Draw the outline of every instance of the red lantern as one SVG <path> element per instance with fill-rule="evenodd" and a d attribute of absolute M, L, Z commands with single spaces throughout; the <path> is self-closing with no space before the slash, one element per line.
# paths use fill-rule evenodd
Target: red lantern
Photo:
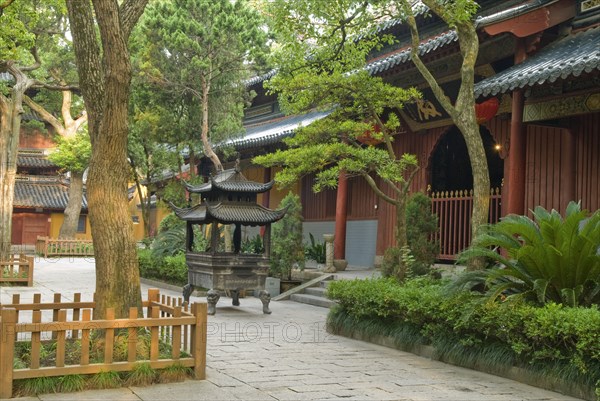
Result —
<path fill-rule="evenodd" d="M 475 105 L 476 118 L 478 124 L 482 124 L 488 121 L 496 115 L 498 111 L 499 107 L 499 101 L 495 96 L 481 103 Z"/>
<path fill-rule="evenodd" d="M 378 124 L 374 124 L 371 129 L 370 129 L 366 131 L 362 134 L 357 137 L 357 140 L 362 143 L 370 146 L 374 146 L 379 144 L 383 142 L 384 141 L 378 138 L 374 137 L 373 138 L 373 133 L 379 133 L 381 132 L 381 128 Z"/>

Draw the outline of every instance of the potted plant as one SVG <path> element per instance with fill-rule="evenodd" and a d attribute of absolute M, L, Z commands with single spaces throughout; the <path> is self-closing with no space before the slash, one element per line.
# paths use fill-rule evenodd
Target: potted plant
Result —
<path fill-rule="evenodd" d="M 302 209 L 299 196 L 290 192 L 281 202 L 280 207 L 288 209 L 285 216 L 279 221 L 273 225 L 270 268 L 270 274 L 281 279 L 281 287 L 282 293 L 301 283 L 301 280 L 292 280 L 292 269 L 295 267 L 303 270 L 305 258 L 304 252 L 302 224 Z"/>

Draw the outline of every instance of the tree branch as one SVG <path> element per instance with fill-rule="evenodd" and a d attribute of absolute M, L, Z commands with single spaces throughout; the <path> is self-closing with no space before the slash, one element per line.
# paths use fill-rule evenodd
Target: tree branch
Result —
<path fill-rule="evenodd" d="M 394 199 L 387 195 L 378 187 L 376 182 L 375 181 L 370 175 L 366 173 L 362 173 L 361 176 L 365 179 L 376 195 L 385 201 L 395 206 L 398 202 Z"/>
<path fill-rule="evenodd" d="M 139 19 L 143 13 L 146 6 L 149 0 L 125 0 L 121 6 L 119 12 L 121 20 L 121 26 L 125 40 L 129 38 L 131 32 Z"/>
<path fill-rule="evenodd" d="M 38 80 L 34 80 L 32 87 L 39 88 L 44 88 L 49 90 L 60 91 L 67 91 L 80 90 L 80 87 L 77 85 L 54 85 L 43 82 Z"/>
<path fill-rule="evenodd" d="M 63 136 L 65 131 L 64 127 L 59 120 L 50 113 L 43 107 L 38 104 L 29 97 L 26 94 L 23 98 L 24 102 L 33 110 L 45 121 L 51 125 L 56 131 L 59 135 Z"/>
<path fill-rule="evenodd" d="M 411 58 L 416 67 L 424 78 L 438 101 L 449 115 L 454 119 L 458 118 L 458 114 L 455 108 L 452 104 L 435 78 L 420 58 L 419 54 L 420 38 L 415 18 L 411 6 L 407 0 L 402 0 L 402 7 L 407 16 L 407 21 L 411 34 Z"/>
<path fill-rule="evenodd" d="M 38 69 L 41 65 L 41 61 L 40 61 L 36 46 L 34 46 L 30 51 L 30 52 L 33 56 L 35 61 L 31 66 L 25 66 L 19 67 L 21 71 L 27 72 L 32 71 Z"/>
<path fill-rule="evenodd" d="M 13 0 L 5 0 L 5 2 L 1 4 L 0 5 L 0 16 L 2 16 L 5 8 L 6 9 L 9 6 L 15 1 Z"/>

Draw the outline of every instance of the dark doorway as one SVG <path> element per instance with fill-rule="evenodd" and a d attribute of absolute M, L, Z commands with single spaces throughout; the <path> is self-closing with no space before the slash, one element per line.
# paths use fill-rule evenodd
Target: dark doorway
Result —
<path fill-rule="evenodd" d="M 466 144 L 462 135 L 458 128 L 452 127 L 439 141 L 431 157 L 430 165 L 431 169 L 431 190 L 434 192 L 445 191 L 468 190 L 473 189 L 473 178 L 472 171 Z M 490 183 L 492 188 L 499 188 L 502 184 L 504 164 L 496 149 L 496 144 L 490 133 L 485 127 L 481 127 L 480 130 L 486 153 L 490 175 Z"/>

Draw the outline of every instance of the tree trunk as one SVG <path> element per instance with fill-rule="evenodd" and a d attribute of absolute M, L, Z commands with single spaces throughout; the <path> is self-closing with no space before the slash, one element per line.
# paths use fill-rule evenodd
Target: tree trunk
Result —
<path fill-rule="evenodd" d="M 8 260 L 11 252 L 12 234 L 12 221 L 15 183 L 17 167 L 17 154 L 21 123 L 22 105 L 25 92 L 33 82 L 12 64 L 8 64 L 8 69 L 15 79 L 15 84 L 10 90 L 10 99 L 0 93 L 0 261 Z"/>
<path fill-rule="evenodd" d="M 141 14 L 148 0 L 126 0 L 120 5 L 115 0 L 93 0 L 94 11 L 87 1 L 67 0 L 67 4 L 81 85 L 81 89 L 89 115 L 89 129 L 92 148 L 88 180 L 88 204 L 96 261 L 96 303 L 94 316 L 97 320 L 105 317 L 107 308 L 114 308 L 116 317 L 126 317 L 131 306 L 141 307 L 141 295 L 137 254 L 132 222 L 129 214 L 127 186 L 130 171 L 127 159 L 128 101 L 131 73 L 127 40 L 133 26 Z M 102 46 L 98 44 L 95 33 L 94 14 L 97 20 Z M 104 57 L 101 63 L 100 54 Z"/>
<path fill-rule="evenodd" d="M 64 213 L 64 219 L 59 232 L 59 238 L 64 239 L 74 239 L 76 235 L 77 231 L 82 204 L 83 196 L 83 173 L 77 172 L 72 172 L 69 187 L 68 203 Z"/>
<path fill-rule="evenodd" d="M 12 113 L 7 109 L 0 118 L 0 261 L 7 261 L 10 256 L 12 237 L 12 221 L 14 193 L 14 187 L 16 175 L 16 158 L 18 135 L 15 139 L 12 130 Z"/>
<path fill-rule="evenodd" d="M 395 274 L 398 281 L 401 282 L 406 279 L 408 267 L 403 260 L 402 253 L 408 246 L 406 220 L 406 201 L 407 193 L 403 196 L 400 196 L 394 205 L 396 209 L 396 224 L 395 231 L 396 247 L 401 250 L 398 256 L 398 268 Z"/>

